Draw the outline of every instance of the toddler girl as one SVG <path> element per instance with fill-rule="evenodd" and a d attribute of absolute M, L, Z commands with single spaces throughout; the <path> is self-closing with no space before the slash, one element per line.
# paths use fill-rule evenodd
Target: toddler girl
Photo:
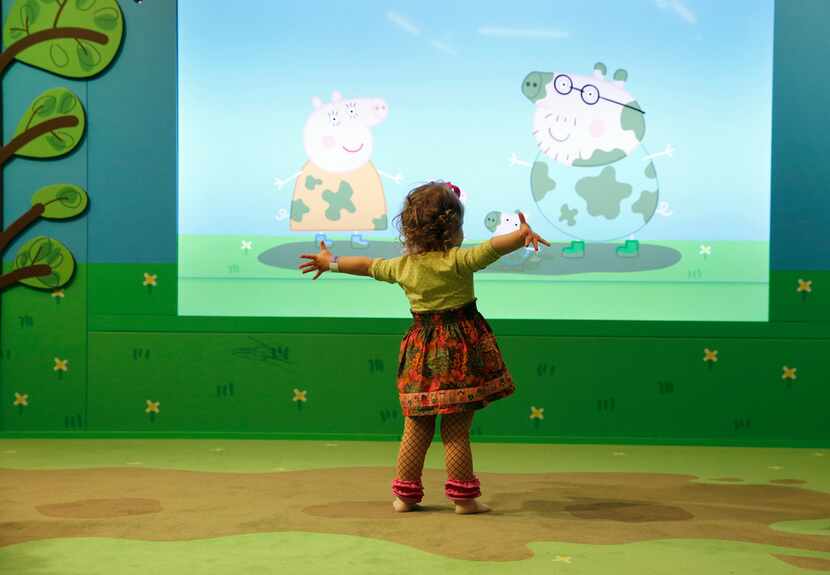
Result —
<path fill-rule="evenodd" d="M 551 245 L 532 231 L 520 212 L 521 227 L 512 233 L 497 236 L 472 248 L 462 248 L 463 207 L 459 188 L 448 182 L 431 182 L 409 191 L 402 211 L 395 219 L 405 248 L 403 256 L 389 259 L 352 256 L 336 257 L 321 243 L 319 253 L 299 256 L 310 261 L 300 264 L 303 273 L 316 272 L 315 279 L 327 271 L 369 276 L 377 280 L 400 284 L 410 303 L 413 323 L 401 342 L 396 385 L 405 422 L 397 463 L 397 476 L 392 484 L 394 510 L 401 512 L 412 511 L 423 498 L 421 479 L 425 456 L 435 431 L 436 415 L 441 414 L 440 434 L 445 448 L 445 460 L 448 477 L 444 490 L 459 514 L 487 512 L 489 508 L 476 499 L 481 496 L 479 479 L 474 475 L 469 435 L 475 411 L 514 392 L 515 388 L 489 324 L 477 310 L 472 275 L 507 254 L 531 244 L 538 251 L 538 244 Z"/>

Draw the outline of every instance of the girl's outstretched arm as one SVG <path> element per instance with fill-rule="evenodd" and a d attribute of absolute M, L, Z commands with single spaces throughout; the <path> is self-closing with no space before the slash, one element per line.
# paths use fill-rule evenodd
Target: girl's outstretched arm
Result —
<path fill-rule="evenodd" d="M 305 273 L 316 272 L 315 280 L 326 271 L 329 271 L 334 257 L 325 245 L 325 241 L 321 241 L 320 246 L 320 252 L 317 254 L 302 254 L 300 258 L 309 260 L 298 267 Z M 337 267 L 340 272 L 354 275 L 369 276 L 369 268 L 373 259 L 363 256 L 345 256 L 337 258 Z"/>
<path fill-rule="evenodd" d="M 493 247 L 500 255 L 506 255 L 522 247 L 527 247 L 532 243 L 536 251 L 538 251 L 538 243 L 548 246 L 551 244 L 534 232 L 527 223 L 523 214 L 519 211 L 519 217 L 521 224 L 520 228 L 513 232 L 506 234 L 495 236 L 490 240 Z"/>

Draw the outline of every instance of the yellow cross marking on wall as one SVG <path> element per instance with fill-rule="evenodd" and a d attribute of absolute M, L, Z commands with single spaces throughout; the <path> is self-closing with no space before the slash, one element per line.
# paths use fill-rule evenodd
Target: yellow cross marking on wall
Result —
<path fill-rule="evenodd" d="M 797 292 L 802 293 L 802 292 L 806 293 L 810 293 L 812 290 L 812 280 L 805 280 L 798 278 L 798 285 Z"/>

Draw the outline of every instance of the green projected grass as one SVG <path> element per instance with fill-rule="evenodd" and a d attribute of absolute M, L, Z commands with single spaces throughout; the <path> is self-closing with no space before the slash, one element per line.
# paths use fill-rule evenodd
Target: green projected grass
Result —
<path fill-rule="evenodd" d="M 659 246 L 676 250 L 681 256 L 677 263 L 666 268 L 624 273 L 602 272 L 548 275 L 517 272 L 483 272 L 476 275 L 476 292 L 482 312 L 489 318 L 518 319 L 668 320 L 679 321 L 767 321 L 769 302 L 768 242 L 714 242 L 672 241 L 668 242 L 644 242 L 643 246 Z M 315 283 L 295 269 L 262 264 L 258 259 L 259 254 L 276 246 L 299 241 L 295 238 L 259 236 L 180 236 L 179 241 L 179 282 L 178 307 L 180 315 L 223 316 L 409 317 L 407 302 L 398 288 L 368 279 L 338 274 L 327 274 Z M 297 266 L 301 251 L 316 252 L 310 237 L 305 246 L 297 250 Z M 349 241 L 334 236 L 334 252 Z M 557 255 L 552 265 L 567 266 L 570 262 Z M 243 242 L 250 242 L 250 249 L 243 249 Z"/>

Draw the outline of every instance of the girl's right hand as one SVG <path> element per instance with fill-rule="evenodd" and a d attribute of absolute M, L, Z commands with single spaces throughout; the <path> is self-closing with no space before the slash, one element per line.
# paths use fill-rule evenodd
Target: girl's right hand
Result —
<path fill-rule="evenodd" d="M 299 258 L 311 260 L 299 266 L 303 273 L 316 272 L 316 275 L 312 278 L 315 280 L 319 278 L 324 272 L 329 270 L 329 265 L 333 258 L 331 253 L 326 246 L 324 241 L 320 241 L 320 252 L 317 254 L 301 254 Z"/>
<path fill-rule="evenodd" d="M 524 243 L 525 247 L 529 246 L 532 243 L 534 247 L 534 251 L 539 251 L 539 242 L 546 246 L 550 247 L 550 243 L 534 232 L 527 223 L 525 217 L 521 211 L 518 214 L 521 226 L 520 227 L 524 234 Z"/>

